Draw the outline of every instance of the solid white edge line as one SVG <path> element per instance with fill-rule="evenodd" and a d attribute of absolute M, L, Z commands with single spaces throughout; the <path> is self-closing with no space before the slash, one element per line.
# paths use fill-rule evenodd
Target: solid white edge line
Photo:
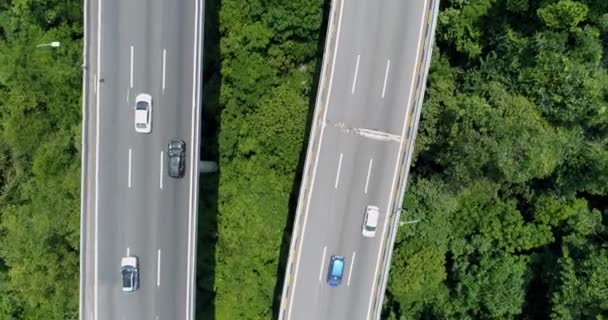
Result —
<path fill-rule="evenodd" d="M 368 186 L 369 184 L 370 178 L 373 162 L 373 158 L 370 158 L 370 160 L 368 168 L 367 176 L 366 180 L 364 193 L 367 194 L 368 190 Z"/>
<path fill-rule="evenodd" d="M 370 319 L 371 311 L 374 300 L 374 294 L 376 290 L 376 280 L 378 276 L 378 272 L 380 267 L 380 262 L 385 238 L 384 233 L 386 232 L 389 220 L 388 218 L 394 198 L 395 185 L 398 177 L 401 156 L 403 151 L 404 143 L 400 144 L 395 167 L 395 174 L 391 186 L 391 192 L 386 210 L 387 214 L 387 218 L 385 218 L 383 229 L 381 235 L 380 244 L 374 274 L 368 309 L 366 319 Z M 414 72 L 412 72 L 411 84 L 410 86 L 406 111 L 406 118 L 404 121 L 401 137 L 404 139 L 410 116 L 410 108 L 413 96 L 412 95 L 415 83 L 417 66 L 419 59 L 421 40 L 422 33 L 425 25 L 424 23 L 420 23 L 420 27 L 415 60 Z M 424 0 L 424 8 L 426 8 L 428 1 Z M 424 21 L 424 16 L 421 21 Z"/>
<path fill-rule="evenodd" d="M 353 251 L 352 260 L 350 266 L 348 279 L 347 284 L 347 286 L 350 286 L 351 278 L 353 269 L 354 269 L 356 253 L 357 252 Z"/>
<path fill-rule="evenodd" d="M 187 242 L 188 244 L 187 252 L 188 256 L 187 266 L 186 315 L 186 320 L 192 320 L 192 302 L 193 296 L 191 292 L 193 290 L 191 269 L 194 268 L 194 249 L 193 238 L 194 228 L 193 224 L 195 220 L 193 202 L 194 192 L 193 187 L 195 176 L 199 172 L 193 172 L 196 168 L 194 157 L 199 153 L 195 151 L 190 158 L 190 172 L 189 193 L 188 238 Z M 199 21 L 200 17 L 199 6 L 199 0 L 195 0 L 194 38 L 193 54 L 192 101 L 191 145 L 197 145 L 198 136 L 195 136 L 198 113 L 196 113 L 197 108 L 198 84 L 197 78 L 199 66 L 197 62 L 199 58 L 198 46 L 199 44 Z"/>
<path fill-rule="evenodd" d="M 98 246 L 99 216 L 98 212 L 99 204 L 99 171 L 100 127 L 100 82 L 98 81 L 95 85 L 97 86 L 96 103 L 96 132 L 95 177 L 95 210 L 94 208 L 95 222 L 95 238 L 94 243 L 95 250 L 94 261 L 94 319 L 97 319 L 98 315 L 98 290 L 99 286 L 98 264 L 99 262 L 98 255 L 99 244 Z M 101 28 L 102 6 L 102 0 L 98 0 L 98 20 L 97 22 L 98 26 L 97 33 L 98 31 L 97 60 L 97 73 L 101 74 Z"/>
<path fill-rule="evenodd" d="M 305 233 L 309 207 L 313 191 L 319 157 L 322 145 L 324 129 L 325 129 L 325 124 L 329 107 L 329 100 L 331 95 L 331 91 L 336 58 L 339 45 L 343 8 L 344 6 L 344 1 L 342 1 L 340 5 L 340 13 L 338 17 L 338 26 L 337 30 L 336 43 L 331 70 L 331 74 L 329 79 L 327 100 L 322 123 L 321 128 L 319 145 L 314 164 L 311 183 L 311 189 L 307 201 L 306 208 L 304 214 L 304 218 L 301 235 L 302 234 L 298 248 L 298 253 L 301 253 L 301 249 L 304 242 Z M 293 287 L 292 292 L 295 292 L 289 298 L 290 300 L 287 312 L 287 319 L 291 319 L 291 311 L 293 304 L 295 293 L 300 259 L 302 254 L 298 254 L 295 264 Z"/>
<path fill-rule="evenodd" d="M 132 46 L 130 46 L 130 88 L 133 88 L 133 78 L 134 60 L 134 47 Z"/>
<path fill-rule="evenodd" d="M 163 168 L 164 154 L 162 150 L 161 149 L 160 156 L 160 189 L 163 189 Z"/>
<path fill-rule="evenodd" d="M 160 283 L 161 265 L 161 249 L 158 249 L 157 252 L 157 276 L 156 283 L 157 287 L 160 287 Z"/>
<path fill-rule="evenodd" d="M 339 161 L 337 171 L 335 182 L 335 189 L 337 189 L 338 188 L 340 175 L 342 162 L 343 158 L 343 153 L 340 153 Z"/>
<path fill-rule="evenodd" d="M 322 278 L 323 271 L 324 267 L 324 264 L 326 257 L 327 246 L 324 246 L 321 262 L 319 276 L 319 282 L 321 282 Z"/>
<path fill-rule="evenodd" d="M 384 98 L 385 94 L 386 87 L 388 78 L 388 76 L 390 68 L 390 59 L 388 59 L 387 62 L 385 74 L 383 87 L 382 92 L 382 96 L 380 97 Z"/>
<path fill-rule="evenodd" d="M 128 153 L 128 188 L 131 188 L 132 184 L 131 185 L 132 177 L 132 150 L 133 149 L 129 148 Z"/>
<path fill-rule="evenodd" d="M 357 55 L 356 65 L 354 77 L 352 87 L 351 93 L 354 94 L 357 80 L 359 64 L 360 60 L 360 55 Z"/>
<path fill-rule="evenodd" d="M 166 49 L 163 49 L 163 53 L 162 68 L 162 89 L 164 93 L 165 88 L 165 84 L 166 66 Z"/>

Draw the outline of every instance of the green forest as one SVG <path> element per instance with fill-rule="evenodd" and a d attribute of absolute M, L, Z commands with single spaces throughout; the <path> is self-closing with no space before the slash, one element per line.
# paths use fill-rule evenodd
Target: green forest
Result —
<path fill-rule="evenodd" d="M 82 14 L 80 3 L 75 1 L 46 1 L 38 0 L 18 1 L 0 0 L 0 259 L 0 319 L 78 319 L 78 310 L 80 186 L 81 105 L 82 82 Z M 58 40 L 62 45 L 57 48 L 35 46 Z"/>
<path fill-rule="evenodd" d="M 399 227 L 383 312 L 383 319 L 608 319 L 608 53 L 608 0 L 442 0 L 430 72 L 402 219 L 421 221 Z M 205 13 L 203 158 L 219 161 L 219 173 L 201 176 L 197 288 L 198 319 L 275 319 L 282 280 L 324 43 L 329 0 L 207 0 Z M 0 0 L 0 287 L 0 319 L 78 319 L 78 300 L 82 62 L 82 2 L 69 0 Z M 35 46 L 52 41 L 61 41 L 59 48 Z"/>

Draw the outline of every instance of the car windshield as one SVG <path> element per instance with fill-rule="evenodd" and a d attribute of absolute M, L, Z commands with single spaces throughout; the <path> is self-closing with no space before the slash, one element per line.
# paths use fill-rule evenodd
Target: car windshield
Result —
<path fill-rule="evenodd" d="M 136 105 L 136 109 L 146 109 L 148 104 L 146 103 L 148 102 L 142 101 L 138 101 Z"/>
<path fill-rule="evenodd" d="M 377 229 L 376 228 L 375 226 L 367 225 L 365 226 L 365 230 L 369 231 L 373 231 Z"/>

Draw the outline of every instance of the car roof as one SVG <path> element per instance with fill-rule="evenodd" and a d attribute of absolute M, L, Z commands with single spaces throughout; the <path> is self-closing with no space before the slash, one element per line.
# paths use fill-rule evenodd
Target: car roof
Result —
<path fill-rule="evenodd" d="M 367 219 L 366 224 L 376 226 L 378 221 L 379 213 L 379 208 L 375 206 L 368 206 L 366 212 L 367 210 Z"/>
<path fill-rule="evenodd" d="M 135 113 L 136 121 L 139 122 L 147 122 L 147 119 L 148 109 L 137 109 Z"/>
<path fill-rule="evenodd" d="M 343 272 L 344 266 L 344 258 L 339 256 L 334 256 L 332 257 L 333 263 L 331 273 L 332 275 L 341 276 Z"/>

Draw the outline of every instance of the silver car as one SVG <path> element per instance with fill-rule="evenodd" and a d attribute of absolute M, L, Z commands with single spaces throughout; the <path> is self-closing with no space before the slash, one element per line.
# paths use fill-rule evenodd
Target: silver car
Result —
<path fill-rule="evenodd" d="M 128 256 L 121 259 L 121 268 L 120 268 L 122 279 L 122 291 L 127 292 L 133 292 L 139 288 L 139 279 L 138 256 Z"/>
<path fill-rule="evenodd" d="M 379 217 L 379 207 L 370 205 L 367 206 L 364 218 L 362 230 L 362 235 L 367 238 L 373 238 L 375 235 L 378 223 Z"/>

